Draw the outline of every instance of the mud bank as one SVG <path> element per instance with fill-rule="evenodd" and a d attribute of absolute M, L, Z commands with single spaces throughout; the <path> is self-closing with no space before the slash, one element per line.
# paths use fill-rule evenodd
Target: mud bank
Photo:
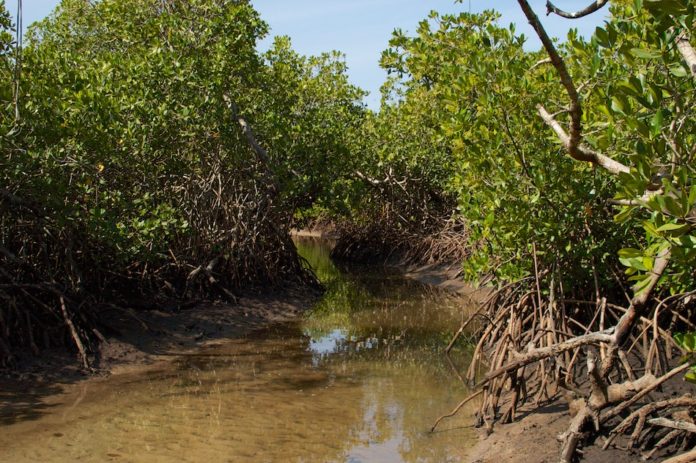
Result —
<path fill-rule="evenodd" d="M 105 327 L 104 338 L 90 358 L 92 371 L 84 371 L 73 353 L 66 350 L 59 349 L 43 352 L 36 356 L 29 354 L 18 356 L 14 369 L 0 371 L 0 385 L 16 387 L 23 384 L 31 387 L 52 382 L 73 382 L 91 376 L 116 374 L 146 367 L 223 340 L 241 338 L 253 331 L 272 324 L 293 320 L 310 308 L 319 299 L 319 294 L 305 288 L 277 291 L 262 295 L 241 297 L 237 304 L 206 301 L 182 306 L 174 304 L 157 306 L 149 310 L 132 310 L 125 308 L 116 308 L 100 313 L 100 324 Z"/>

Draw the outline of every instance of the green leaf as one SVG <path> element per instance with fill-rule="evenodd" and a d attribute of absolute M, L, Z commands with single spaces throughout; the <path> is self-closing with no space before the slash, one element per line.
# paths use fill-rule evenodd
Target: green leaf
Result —
<path fill-rule="evenodd" d="M 621 212 L 615 215 L 614 217 L 614 221 L 618 223 L 624 223 L 631 217 L 633 212 L 635 209 L 635 207 L 630 206 L 628 207 L 624 207 Z"/>
<path fill-rule="evenodd" d="M 692 332 L 690 333 L 675 333 L 673 337 L 677 345 L 689 353 L 696 352 L 696 332 Z"/>
<path fill-rule="evenodd" d="M 676 77 L 681 78 L 688 76 L 688 71 L 681 65 L 674 65 L 669 68 L 671 74 Z"/>
<path fill-rule="evenodd" d="M 632 248 L 625 248 L 620 250 L 619 249 L 618 255 L 623 258 L 629 258 L 642 257 L 643 255 L 642 251 Z"/>
<path fill-rule="evenodd" d="M 633 56 L 642 59 L 653 59 L 660 58 L 662 55 L 660 51 L 656 50 L 644 49 L 634 48 L 630 51 Z"/>
<path fill-rule="evenodd" d="M 662 129 L 664 118 L 664 114 L 663 110 L 658 110 L 654 115 L 651 120 L 650 124 L 651 128 L 651 132 L 654 137 L 660 135 Z"/>
<path fill-rule="evenodd" d="M 657 238 L 661 237 L 660 233 L 655 226 L 655 225 L 650 222 L 646 221 L 645 220 L 642 224 L 646 232 L 653 237 Z"/>
<path fill-rule="evenodd" d="M 689 382 L 695 384 L 696 384 L 696 369 L 692 369 L 692 370 L 685 374 L 685 375 L 684 379 Z"/>
<path fill-rule="evenodd" d="M 660 226 L 657 230 L 660 232 L 670 231 L 683 229 L 686 226 L 688 230 L 689 226 L 688 225 L 673 223 L 667 223 L 667 224 Z"/>

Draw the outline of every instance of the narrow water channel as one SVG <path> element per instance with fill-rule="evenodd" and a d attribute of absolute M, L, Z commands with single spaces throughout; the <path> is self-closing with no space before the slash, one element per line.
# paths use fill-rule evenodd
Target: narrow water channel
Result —
<path fill-rule="evenodd" d="M 328 289 L 319 304 L 299 322 L 269 327 L 245 337 L 182 356 L 159 368 L 66 386 L 37 407 L 36 413 L 18 420 L 4 420 L 0 434 L 0 462 L 126 461 L 131 462 L 446 462 L 466 461 L 466 452 L 475 438 L 466 414 L 445 423 L 439 432 L 431 435 L 426 431 L 439 414 L 454 407 L 466 392 L 445 364 L 442 350 L 465 309 L 462 300 L 407 279 L 396 272 L 374 267 L 338 267 L 330 261 L 327 243 L 301 240 L 297 246 Z"/>

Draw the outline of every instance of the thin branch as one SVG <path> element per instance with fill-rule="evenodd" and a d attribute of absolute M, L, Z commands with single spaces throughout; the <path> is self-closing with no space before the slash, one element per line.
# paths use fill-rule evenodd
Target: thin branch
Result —
<path fill-rule="evenodd" d="M 686 431 L 692 433 L 696 433 L 696 425 L 685 421 L 677 421 L 668 419 L 663 417 L 656 418 L 650 419 L 647 422 L 653 425 Z"/>
<path fill-rule="evenodd" d="M 553 13 L 559 16 L 569 19 L 577 19 L 591 14 L 601 9 L 607 4 L 609 0 L 596 0 L 596 1 L 584 8 L 584 9 L 573 12 L 567 12 L 556 7 L 551 1 L 547 1 L 546 5 L 547 9 L 547 15 Z"/>
<path fill-rule="evenodd" d="M 539 37 L 553 65 L 557 71 L 561 81 L 566 90 L 570 99 L 570 111 L 571 120 L 570 133 L 566 147 L 572 158 L 582 158 L 582 154 L 578 153 L 578 149 L 582 140 L 581 129 L 582 108 L 579 102 L 578 93 L 564 61 L 561 57 L 537 16 L 527 1 L 528 0 L 517 0 L 525 15 Z"/>
<path fill-rule="evenodd" d="M 540 66 L 547 64 L 551 64 L 551 60 L 550 58 L 546 58 L 538 61 L 530 68 L 530 71 Z"/>
<path fill-rule="evenodd" d="M 538 112 L 546 124 L 552 128 L 567 150 L 572 158 L 579 161 L 589 162 L 602 167 L 611 173 L 615 175 L 622 173 L 629 173 L 631 168 L 609 157 L 595 151 L 584 145 L 575 146 L 575 151 L 571 150 L 572 144 L 571 137 L 565 131 L 555 118 L 541 105 L 537 105 Z"/>
<path fill-rule="evenodd" d="M 438 418 L 431 428 L 430 433 L 434 432 L 438 425 L 443 419 L 451 417 L 457 414 L 462 407 L 467 403 L 482 394 L 485 391 L 482 389 L 472 394 L 463 400 L 449 413 L 442 416 Z"/>
<path fill-rule="evenodd" d="M 256 137 L 251 127 L 245 118 L 241 115 L 237 104 L 226 94 L 222 97 L 232 113 L 232 116 L 240 127 L 243 134 L 249 146 L 254 153 L 258 162 L 262 165 L 268 186 L 274 196 L 280 191 L 280 187 L 273 173 L 272 166 L 272 162 L 266 149 L 261 146 Z"/>
<path fill-rule="evenodd" d="M 681 33 L 676 40 L 676 44 L 678 49 L 689 68 L 691 72 L 693 77 L 696 78 L 696 52 L 689 42 L 688 37 L 685 33 Z"/>
<path fill-rule="evenodd" d="M 224 98 L 234 117 L 241 128 L 242 132 L 257 158 L 266 168 L 270 168 L 271 161 L 267 151 L 259 144 L 250 126 L 244 117 L 240 114 L 238 106 L 226 94 Z"/>

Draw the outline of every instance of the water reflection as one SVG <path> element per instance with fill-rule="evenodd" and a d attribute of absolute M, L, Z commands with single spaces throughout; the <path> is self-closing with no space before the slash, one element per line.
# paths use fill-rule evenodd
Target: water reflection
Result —
<path fill-rule="evenodd" d="M 425 432 L 439 414 L 455 405 L 464 393 L 443 362 L 441 350 L 461 315 L 461 302 L 389 272 L 372 268 L 337 268 L 328 260 L 328 248 L 315 244 L 297 244 L 329 289 L 321 303 L 302 322 L 274 326 L 244 338 L 183 356 L 160 370 L 86 382 L 80 390 L 73 388 L 54 398 L 52 412 L 36 420 L 5 426 L 0 436 L 0 461 L 59 461 L 360 462 L 437 462 L 462 461 L 472 434 L 465 416 L 447 422 L 444 431 L 431 435 Z"/>

